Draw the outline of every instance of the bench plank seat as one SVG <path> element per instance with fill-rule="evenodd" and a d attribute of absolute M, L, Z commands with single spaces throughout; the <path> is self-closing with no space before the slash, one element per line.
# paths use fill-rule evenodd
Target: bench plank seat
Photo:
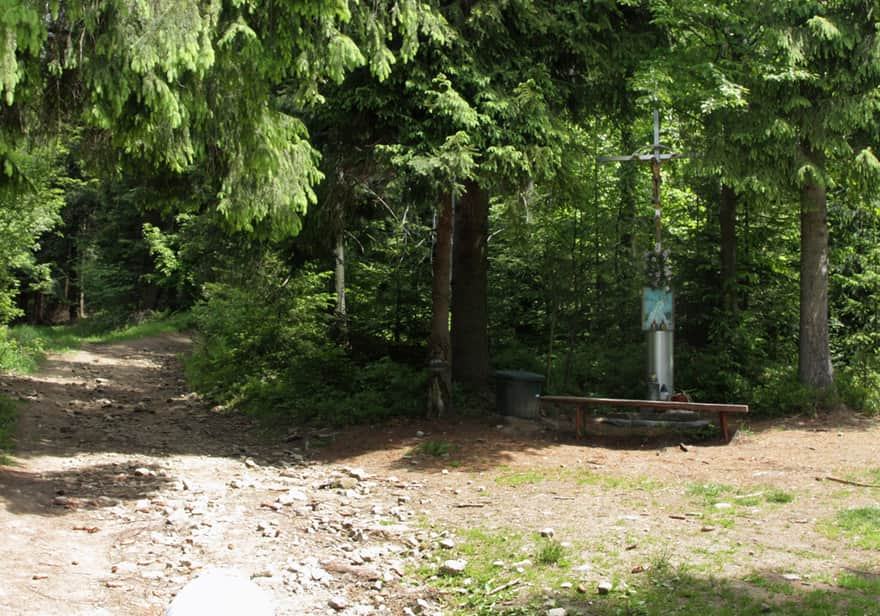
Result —
<path fill-rule="evenodd" d="M 633 399 L 604 398 L 566 396 L 540 396 L 540 401 L 553 404 L 572 405 L 576 408 L 575 425 L 578 438 L 580 438 L 584 421 L 584 412 L 588 409 L 602 406 L 615 407 L 648 408 L 659 410 L 685 410 L 699 412 L 713 412 L 718 413 L 720 425 L 725 442 L 730 441 L 727 423 L 727 413 L 749 413 L 749 405 L 735 404 L 701 403 L 682 401 L 641 400 Z"/>

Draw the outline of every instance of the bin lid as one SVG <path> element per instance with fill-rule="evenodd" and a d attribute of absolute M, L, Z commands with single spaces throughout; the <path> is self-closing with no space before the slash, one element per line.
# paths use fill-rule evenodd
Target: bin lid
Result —
<path fill-rule="evenodd" d="M 531 372 L 519 370 L 499 370 L 494 372 L 494 376 L 499 379 L 502 379 L 518 381 L 539 382 L 544 382 L 545 378 L 543 375 Z"/>

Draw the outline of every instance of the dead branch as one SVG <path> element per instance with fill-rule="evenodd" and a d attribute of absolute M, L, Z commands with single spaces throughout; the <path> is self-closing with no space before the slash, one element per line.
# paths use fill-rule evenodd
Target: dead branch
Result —
<path fill-rule="evenodd" d="M 863 482 L 852 481 L 828 475 L 823 478 L 816 478 L 819 480 L 826 480 L 848 485 L 860 487 L 873 488 L 880 488 L 880 485 L 876 484 L 862 483 Z"/>

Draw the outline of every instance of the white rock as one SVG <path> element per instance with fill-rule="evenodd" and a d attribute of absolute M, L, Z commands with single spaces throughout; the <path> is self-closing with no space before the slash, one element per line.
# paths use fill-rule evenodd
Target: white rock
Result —
<path fill-rule="evenodd" d="M 455 543 L 452 539 L 448 538 L 445 538 L 439 542 L 440 547 L 444 548 L 445 549 L 451 549 L 455 547 Z"/>
<path fill-rule="evenodd" d="M 449 575 L 458 575 L 464 572 L 468 562 L 464 560 L 445 560 L 441 566 L 440 572 Z"/>
<path fill-rule="evenodd" d="M 294 503 L 295 502 L 308 502 L 308 495 L 303 490 L 296 488 L 292 488 L 285 493 L 279 496 L 277 500 L 278 503 L 286 506 Z"/>
<path fill-rule="evenodd" d="M 551 538 L 553 537 L 555 533 L 553 528 L 547 527 L 540 530 L 540 534 L 542 537 Z"/>
<path fill-rule="evenodd" d="M 179 592 L 166 611 L 166 616 L 240 616 L 246 614 L 250 616 L 274 616 L 275 610 L 270 599 L 265 592 L 248 579 L 240 572 L 230 569 L 211 569 L 190 582 Z"/>
<path fill-rule="evenodd" d="M 345 610 L 349 604 L 347 600 L 343 597 L 336 596 L 338 597 L 331 597 L 328 602 L 329 607 L 333 609 L 338 611 Z"/>
<path fill-rule="evenodd" d="M 547 616 L 566 616 L 567 612 L 565 608 L 558 607 L 547 610 Z"/>
<path fill-rule="evenodd" d="M 603 595 L 608 594 L 613 588 L 612 583 L 608 581 L 603 581 L 598 584 L 597 588 L 598 594 Z"/>
<path fill-rule="evenodd" d="M 373 476 L 361 468 L 351 468 L 347 470 L 348 474 L 359 481 L 364 481 L 368 479 Z"/>
<path fill-rule="evenodd" d="M 732 508 L 732 504 L 724 502 L 718 502 L 720 503 L 715 503 L 714 507 L 717 509 L 721 510 L 728 509 Z"/>

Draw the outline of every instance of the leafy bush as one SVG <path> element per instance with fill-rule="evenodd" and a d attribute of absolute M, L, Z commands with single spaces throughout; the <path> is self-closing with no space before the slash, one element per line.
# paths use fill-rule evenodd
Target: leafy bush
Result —
<path fill-rule="evenodd" d="M 205 298 L 194 307 L 193 314 L 199 333 L 195 352 L 187 364 L 189 376 L 198 390 L 221 403 L 241 408 L 270 424 L 298 422 L 327 422 L 339 425 L 419 412 L 425 385 L 423 372 L 397 363 L 386 357 L 360 365 L 331 337 L 333 296 L 325 291 L 329 274 L 307 265 L 288 277 L 278 259 L 268 257 L 255 271 L 247 287 L 231 283 L 216 283 L 205 286 Z"/>

